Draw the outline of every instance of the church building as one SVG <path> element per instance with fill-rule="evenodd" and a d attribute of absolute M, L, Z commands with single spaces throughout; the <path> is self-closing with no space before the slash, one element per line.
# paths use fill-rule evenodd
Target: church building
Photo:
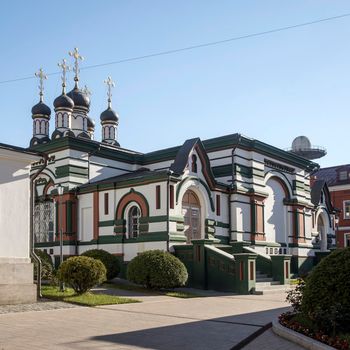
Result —
<path fill-rule="evenodd" d="M 47 251 L 58 264 L 60 256 L 59 239 L 62 234 L 64 257 L 76 255 L 93 248 L 103 249 L 119 256 L 122 262 L 127 263 L 139 253 L 152 249 L 168 250 L 179 256 L 188 267 L 195 261 L 202 261 L 208 255 L 205 265 L 206 272 L 215 267 L 219 274 L 236 275 L 254 282 L 257 269 L 264 270 L 264 262 L 283 261 L 282 274 L 289 279 L 289 269 L 293 274 L 312 267 L 315 253 L 328 250 L 327 234 L 334 234 L 334 211 L 326 187 L 319 187 L 314 195 L 310 186 L 310 175 L 318 168 L 317 164 L 302 157 L 237 133 L 205 140 L 197 137 L 184 141 L 182 145 L 147 153 L 123 148 L 118 141 L 119 116 L 112 107 L 112 89 L 114 85 L 110 77 L 105 81 L 108 89 L 107 109 L 99 115 L 102 131 L 101 140 L 94 132 L 94 122 L 89 116 L 90 102 L 89 93 L 79 87 L 79 61 L 81 57 L 76 49 L 71 54 L 74 59 L 74 88 L 66 94 L 66 61 L 62 61 L 62 94 L 53 101 L 55 130 L 50 137 L 49 130 L 52 109 L 43 102 L 42 87 L 40 91 L 40 101 L 32 108 L 33 134 L 30 144 L 31 149 L 45 153 L 48 157 L 32 165 L 32 171 L 46 165 L 35 183 L 36 197 L 34 212 L 34 229 L 36 246 Z M 248 259 L 247 265 L 239 265 L 231 271 L 229 264 L 241 259 Z M 209 276 L 204 287 L 220 284 Z M 42 86 L 45 75 L 40 70 L 38 76 Z M 59 195 L 58 186 L 63 187 L 63 194 Z M 197 274 L 194 267 L 190 274 Z"/>

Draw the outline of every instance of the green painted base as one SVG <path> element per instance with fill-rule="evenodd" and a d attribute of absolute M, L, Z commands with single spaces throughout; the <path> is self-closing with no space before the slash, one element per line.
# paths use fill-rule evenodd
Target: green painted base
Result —
<path fill-rule="evenodd" d="M 315 259 L 312 257 L 302 257 L 293 255 L 291 261 L 291 273 L 294 275 L 300 276 L 301 277 L 305 275 L 311 271 L 315 264 Z"/>

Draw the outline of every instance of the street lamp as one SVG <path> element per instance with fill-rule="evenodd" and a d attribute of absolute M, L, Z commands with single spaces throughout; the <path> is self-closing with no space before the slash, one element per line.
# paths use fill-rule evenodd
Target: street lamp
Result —
<path fill-rule="evenodd" d="M 60 229 L 59 233 L 60 245 L 60 267 L 63 261 L 63 229 L 62 224 L 63 226 L 62 213 L 62 196 L 64 191 L 64 187 L 60 184 L 58 186 L 57 184 L 57 189 L 59 197 L 59 217 Z M 62 292 L 64 291 L 64 284 L 61 280 L 59 283 L 59 291 Z"/>

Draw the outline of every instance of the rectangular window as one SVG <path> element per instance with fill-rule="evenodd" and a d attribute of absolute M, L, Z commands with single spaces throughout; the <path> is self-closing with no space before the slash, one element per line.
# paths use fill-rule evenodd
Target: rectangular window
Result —
<path fill-rule="evenodd" d="M 303 212 L 299 212 L 298 214 L 299 224 L 299 237 L 305 237 L 305 217 Z"/>
<path fill-rule="evenodd" d="M 198 245 L 197 244 L 196 249 L 197 261 L 200 262 L 201 260 L 201 247 Z"/>
<path fill-rule="evenodd" d="M 157 185 L 156 188 L 156 209 L 160 209 L 161 207 L 161 190 L 160 185 Z"/>
<path fill-rule="evenodd" d="M 345 233 L 344 238 L 344 247 L 350 247 L 350 233 Z"/>
<path fill-rule="evenodd" d="M 174 209 L 174 186 L 172 185 L 171 184 L 169 190 L 170 194 L 169 192 L 170 208 L 173 209 Z"/>
<path fill-rule="evenodd" d="M 259 205 L 261 204 L 257 205 L 256 206 L 256 232 L 263 233 L 264 233 L 264 209 L 263 205 Z"/>
<path fill-rule="evenodd" d="M 250 261 L 250 280 L 254 280 L 254 262 L 252 261 Z"/>
<path fill-rule="evenodd" d="M 221 215 L 221 199 L 220 195 L 217 194 L 216 197 L 216 215 L 219 216 Z"/>
<path fill-rule="evenodd" d="M 243 281 L 244 279 L 244 265 L 243 261 L 240 261 L 239 268 L 240 280 Z"/>
<path fill-rule="evenodd" d="M 286 279 L 289 279 L 289 264 L 286 260 L 285 265 L 285 275 Z"/>
<path fill-rule="evenodd" d="M 340 171 L 339 174 L 339 180 L 347 180 L 348 176 L 347 171 Z"/>
<path fill-rule="evenodd" d="M 343 207 L 344 219 L 350 219 L 350 201 L 344 201 L 343 203 Z"/>
<path fill-rule="evenodd" d="M 108 215 L 109 211 L 109 195 L 110 194 L 106 193 L 104 195 L 104 215 Z"/>

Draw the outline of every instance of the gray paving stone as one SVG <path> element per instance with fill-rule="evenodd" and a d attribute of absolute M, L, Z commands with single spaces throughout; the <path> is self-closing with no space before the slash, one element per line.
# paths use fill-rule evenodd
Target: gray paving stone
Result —
<path fill-rule="evenodd" d="M 0 305 L 0 314 L 12 313 L 17 312 L 40 311 L 53 310 L 58 309 L 75 308 L 80 306 L 57 301 L 53 301 L 45 299 L 43 299 L 43 300 L 36 303 L 27 304 L 7 305 Z M 0 350 L 2 350 L 1 347 Z"/>
<path fill-rule="evenodd" d="M 284 294 L 264 296 L 249 295 L 245 296 L 210 293 L 211 296 L 189 299 L 173 298 L 161 295 L 141 297 L 143 303 L 104 306 L 91 308 L 52 302 L 18 306 L 5 313 L 0 314 L 0 349 L 8 350 L 13 349 L 26 349 L 31 350 L 44 349 L 61 350 L 100 349 L 98 350 L 123 349 L 190 350 L 194 349 L 209 350 L 226 350 L 238 343 L 287 309 Z M 261 344 L 254 349 L 263 349 L 268 345 L 269 350 L 278 349 L 290 349 L 284 346 L 286 342 L 267 332 L 263 337 L 267 337 L 269 342 L 263 338 Z M 299 348 L 289 348 L 293 350 Z"/>
<path fill-rule="evenodd" d="M 278 336 L 270 329 L 243 348 L 245 350 L 283 350 L 304 350 L 304 347 L 298 345 L 285 339 Z"/>

